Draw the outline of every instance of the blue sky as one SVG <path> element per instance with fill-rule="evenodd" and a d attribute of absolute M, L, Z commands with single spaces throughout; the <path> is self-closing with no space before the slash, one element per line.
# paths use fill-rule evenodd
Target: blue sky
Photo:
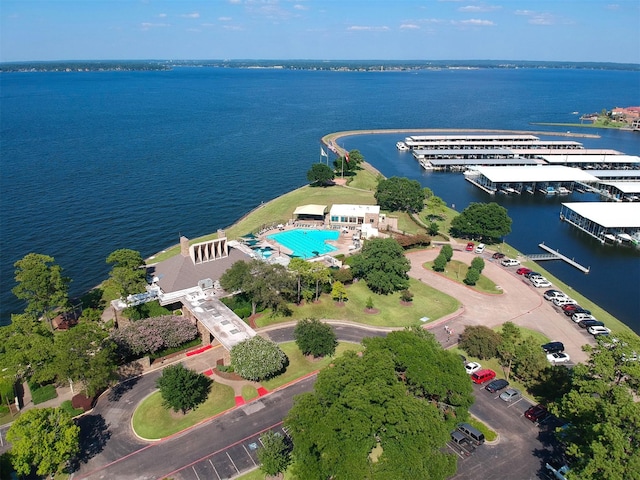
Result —
<path fill-rule="evenodd" d="M 640 63 L 640 0 L 268 0 L 2 0 L 0 4 L 0 61 L 119 59 L 299 59 L 340 60 L 346 59 L 435 60 L 489 59 L 497 60 L 580 61 Z"/>

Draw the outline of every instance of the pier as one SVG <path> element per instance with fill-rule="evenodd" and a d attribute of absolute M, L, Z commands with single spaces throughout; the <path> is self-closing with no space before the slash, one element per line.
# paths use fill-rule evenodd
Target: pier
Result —
<path fill-rule="evenodd" d="M 578 269 L 586 274 L 590 272 L 590 267 L 585 267 L 574 261 L 574 259 L 571 259 L 562 254 L 558 250 L 554 250 L 543 243 L 538 245 L 538 246 L 549 253 L 543 254 L 535 254 L 527 255 L 528 259 L 533 261 L 552 260 L 562 260 Z"/>

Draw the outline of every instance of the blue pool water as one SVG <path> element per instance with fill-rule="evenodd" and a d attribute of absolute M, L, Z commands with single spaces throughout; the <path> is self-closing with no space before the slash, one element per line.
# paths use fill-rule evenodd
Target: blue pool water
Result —
<path fill-rule="evenodd" d="M 337 240 L 339 236 L 339 231 L 302 229 L 295 229 L 270 235 L 267 238 L 277 242 L 293 251 L 293 255 L 305 259 L 335 251 L 337 248 L 324 242 L 327 240 Z"/>

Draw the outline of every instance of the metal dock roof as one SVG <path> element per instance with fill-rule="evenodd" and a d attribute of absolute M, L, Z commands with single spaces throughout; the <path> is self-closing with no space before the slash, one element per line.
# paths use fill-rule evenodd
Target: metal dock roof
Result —
<path fill-rule="evenodd" d="M 597 178 L 589 173 L 581 169 L 563 166 L 549 165 L 541 165 L 537 166 L 511 166 L 479 167 L 476 170 L 490 181 L 494 183 L 513 183 L 517 182 L 524 183 L 549 182 L 576 182 L 594 183 L 599 182 Z"/>
<path fill-rule="evenodd" d="M 579 215 L 606 228 L 640 228 L 640 203 L 589 202 L 571 202 L 569 203 L 562 203 L 563 206 L 573 211 Z"/>

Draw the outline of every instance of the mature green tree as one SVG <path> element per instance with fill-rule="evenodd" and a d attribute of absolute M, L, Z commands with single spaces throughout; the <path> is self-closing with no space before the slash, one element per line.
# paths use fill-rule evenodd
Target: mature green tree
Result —
<path fill-rule="evenodd" d="M 35 382 L 45 382 L 55 379 L 56 371 L 53 365 L 53 335 L 50 329 L 37 320 L 33 315 L 26 314 L 12 315 L 12 324 L 0 328 L 0 365 L 7 367 L 21 380 L 30 379 Z"/>
<path fill-rule="evenodd" d="M 224 273 L 220 279 L 221 286 L 228 291 L 242 291 L 252 302 L 252 315 L 255 315 L 258 305 L 276 310 L 282 307 L 288 299 L 295 300 L 295 279 L 286 268 L 281 265 L 274 265 L 255 259 L 249 262 L 239 261 L 233 264 L 231 268 Z"/>
<path fill-rule="evenodd" d="M 81 383 L 86 393 L 90 397 L 108 386 L 111 381 L 115 379 L 115 372 L 117 364 L 116 344 L 108 338 L 108 333 L 95 323 L 81 323 L 69 330 L 56 335 L 53 349 L 54 365 L 58 381 L 62 383 L 68 380 Z"/>
<path fill-rule="evenodd" d="M 470 285 L 472 286 L 476 284 L 480 278 L 480 272 L 476 269 L 472 267 L 470 267 L 467 271 L 466 275 L 463 281 L 465 284 Z"/>
<path fill-rule="evenodd" d="M 256 381 L 264 380 L 277 374 L 283 370 L 288 363 L 288 359 L 286 355 L 276 343 L 257 335 L 249 339 L 241 342 L 233 347 L 230 353 L 231 359 L 231 365 L 235 373 L 246 379 Z"/>
<path fill-rule="evenodd" d="M 297 286 L 297 303 L 299 304 L 301 300 L 301 294 L 306 282 L 310 275 L 310 263 L 305 260 L 301 258 L 295 257 L 297 258 L 292 258 L 288 266 L 289 271 L 293 272 L 295 274 Z"/>
<path fill-rule="evenodd" d="M 351 268 L 341 268 L 337 269 L 330 269 L 331 274 L 334 280 L 342 283 L 343 284 L 351 283 L 353 279 L 353 273 Z"/>
<path fill-rule="evenodd" d="M 388 179 L 381 179 L 378 183 L 375 195 L 377 202 L 383 210 L 396 211 L 401 211 L 413 213 L 421 211 L 424 207 L 425 193 L 420 183 L 416 180 L 411 180 L 407 178 L 394 176 Z"/>
<path fill-rule="evenodd" d="M 115 286 L 123 299 L 126 299 L 129 295 L 144 292 L 147 284 L 146 279 L 146 272 L 144 268 L 145 263 L 140 253 L 137 251 L 129 249 L 118 249 L 111 253 L 106 259 L 106 263 L 113 264 L 109 276 Z"/>
<path fill-rule="evenodd" d="M 511 232 L 512 219 L 508 217 L 506 209 L 494 202 L 489 203 L 472 203 L 451 221 L 451 233 L 457 236 L 483 239 L 488 242 L 494 242 Z"/>
<path fill-rule="evenodd" d="M 319 262 L 311 262 L 310 265 L 309 273 L 311 277 L 315 283 L 315 300 L 318 301 L 320 292 L 320 284 L 326 284 L 331 283 L 331 270 L 323 264 Z"/>
<path fill-rule="evenodd" d="M 45 408 L 43 409 L 31 409 L 23 412 L 7 431 L 6 437 L 8 441 L 12 443 L 11 456 L 11 461 L 16 472 L 21 475 L 29 475 L 34 467 L 38 475 L 47 475 L 56 473 L 64 463 L 79 451 L 79 433 L 80 429 L 73 421 L 69 414 L 61 409 Z"/>
<path fill-rule="evenodd" d="M 402 248 L 397 241 L 392 238 L 374 238 L 365 242 L 360 253 L 352 258 L 351 268 L 353 269 L 354 276 L 364 278 L 369 288 L 376 293 L 387 294 L 408 288 L 409 284 L 408 272 L 411 264 L 405 256 Z"/>
<path fill-rule="evenodd" d="M 260 443 L 263 445 L 258 450 L 257 455 L 260 462 L 260 470 L 270 476 L 275 476 L 286 471 L 291 461 L 291 449 L 284 437 L 280 434 L 269 430 L 260 436 Z"/>
<path fill-rule="evenodd" d="M 176 364 L 165 368 L 156 382 L 161 394 L 164 407 L 173 409 L 176 412 L 180 411 L 184 414 L 189 410 L 193 409 L 205 401 L 210 391 L 213 381 L 206 376 L 184 367 L 182 364 Z"/>
<path fill-rule="evenodd" d="M 435 195 L 426 198 L 426 206 L 429 212 L 427 217 L 429 220 L 436 219 L 442 219 L 447 205 L 445 201 L 441 198 Z"/>
<path fill-rule="evenodd" d="M 443 272 L 445 269 L 447 264 L 447 260 L 446 256 L 442 253 L 441 253 L 434 259 L 433 266 L 433 270 L 439 272 Z"/>
<path fill-rule="evenodd" d="M 445 257 L 447 262 L 448 262 L 452 259 L 453 255 L 453 249 L 451 245 L 450 244 L 446 244 L 441 247 L 441 252 Z"/>
<path fill-rule="evenodd" d="M 552 405 L 553 412 L 568 423 L 559 433 L 566 448 L 565 452 L 571 466 L 570 478 L 585 480 L 607 479 L 612 480 L 624 480 L 637 477 L 640 467 L 640 404 L 637 400 L 640 365 L 637 355 L 640 351 L 640 339 L 634 334 L 622 333 L 614 343 L 609 339 L 599 339 L 596 348 L 585 347 L 590 354 L 589 362 L 575 365 L 571 378 L 572 386 L 559 402 Z"/>
<path fill-rule="evenodd" d="M 486 359 L 496 357 L 498 352 L 498 347 L 501 342 L 501 338 L 499 334 L 491 329 L 483 325 L 473 326 L 468 325 L 460 336 L 459 346 L 470 355 L 482 359 Z"/>
<path fill-rule="evenodd" d="M 498 357 L 502 366 L 507 380 L 509 379 L 512 364 L 516 357 L 517 348 L 520 342 L 522 337 L 520 328 L 510 321 L 503 324 L 500 334 L 501 340 L 498 349 Z"/>
<path fill-rule="evenodd" d="M 339 302 L 344 302 L 347 298 L 347 292 L 346 288 L 342 282 L 336 280 L 332 286 L 332 290 L 331 295 L 333 299 Z"/>
<path fill-rule="evenodd" d="M 430 222 L 428 226 L 428 234 L 432 236 L 435 236 L 439 234 L 440 227 L 438 223 L 434 222 Z"/>
<path fill-rule="evenodd" d="M 317 319 L 309 318 L 298 321 L 294 330 L 294 338 L 298 347 L 304 355 L 312 355 L 315 357 L 321 357 L 335 354 L 337 343 L 336 335 L 330 325 L 322 322 Z"/>
<path fill-rule="evenodd" d="M 527 336 L 518 344 L 515 352 L 516 356 L 513 363 L 513 372 L 523 383 L 530 384 L 537 379 L 548 365 L 546 357 L 538 342 L 531 336 Z"/>
<path fill-rule="evenodd" d="M 53 329 L 52 322 L 54 310 L 60 308 L 64 310 L 68 307 L 68 287 L 70 279 L 62 275 L 62 268 L 56 264 L 54 258 L 46 255 L 30 253 L 15 263 L 15 280 L 18 284 L 11 290 L 17 298 L 26 301 L 25 313 L 31 314 L 37 319 L 43 318 L 48 322 L 52 331 Z"/>
<path fill-rule="evenodd" d="M 375 479 L 390 478 L 415 478 L 444 479 L 455 473 L 455 457 L 442 451 L 455 422 L 467 416 L 463 406 L 454 412 L 445 399 L 457 399 L 470 406 L 472 400 L 470 383 L 454 354 L 442 350 L 435 340 L 421 337 L 417 331 L 407 332 L 391 332 L 387 338 L 368 338 L 364 354 L 349 352 L 333 362 L 332 366 L 321 371 L 312 393 L 307 393 L 297 397 L 285 421 L 293 440 L 293 472 L 296 477 L 311 480 L 333 478 Z M 447 383 L 453 378 L 464 389 L 458 394 L 447 394 L 453 390 Z M 433 366 L 429 361 L 439 357 L 443 362 Z M 444 366 L 446 373 L 437 369 Z M 423 358 L 432 354 L 428 361 Z"/>
<path fill-rule="evenodd" d="M 475 269 L 480 273 L 481 273 L 485 266 L 485 263 L 482 257 L 477 256 L 476 255 L 471 262 L 471 267 Z"/>
<path fill-rule="evenodd" d="M 307 173 L 307 178 L 312 185 L 325 186 L 331 183 L 335 177 L 334 172 L 329 166 L 323 163 L 314 163 L 311 168 Z"/>

